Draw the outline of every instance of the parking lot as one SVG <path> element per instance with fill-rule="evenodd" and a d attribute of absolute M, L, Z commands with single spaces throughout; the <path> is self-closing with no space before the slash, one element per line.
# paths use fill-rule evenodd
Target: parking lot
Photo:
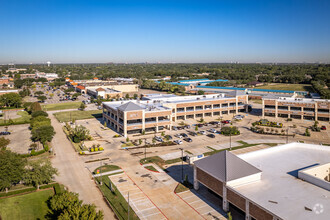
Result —
<path fill-rule="evenodd" d="M 140 219 L 166 219 L 166 218 L 143 191 L 124 173 L 120 174 L 109 176 L 109 177 L 114 184 L 115 184 L 117 188 L 121 193 L 128 202 L 128 192 L 129 194 L 129 202 L 131 206 Z"/>
<path fill-rule="evenodd" d="M 7 147 L 13 151 L 19 153 L 24 154 L 28 153 L 29 146 L 33 143 L 32 142 L 30 138 L 31 137 L 31 133 L 29 129 L 29 124 L 24 124 L 20 125 L 14 125 L 8 126 L 8 131 L 12 133 L 10 135 L 0 136 L 6 138 L 10 140 L 10 142 L 8 146 Z M 0 131 L 5 131 L 5 126 L 2 126 Z"/>

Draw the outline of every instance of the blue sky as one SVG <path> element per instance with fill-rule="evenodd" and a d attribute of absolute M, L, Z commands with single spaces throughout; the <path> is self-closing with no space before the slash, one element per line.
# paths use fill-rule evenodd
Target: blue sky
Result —
<path fill-rule="evenodd" d="M 88 1 L 58 0 L 39 1 L 35 0 L 0 0 L 1 5 L 0 22 L 0 63 L 14 62 L 19 63 L 37 63 L 49 61 L 56 63 L 87 62 L 233 62 L 330 62 L 330 0 L 247 0 L 187 1 L 173 0 L 130 1 L 92 0 Z"/>

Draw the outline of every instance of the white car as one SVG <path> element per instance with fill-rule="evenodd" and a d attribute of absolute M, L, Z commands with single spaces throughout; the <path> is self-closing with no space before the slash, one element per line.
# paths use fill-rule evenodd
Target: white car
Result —
<path fill-rule="evenodd" d="M 163 139 L 160 137 L 155 137 L 156 141 L 163 142 Z"/>
<path fill-rule="evenodd" d="M 204 131 L 199 131 L 198 133 L 202 135 L 205 135 L 207 133 Z"/>
<path fill-rule="evenodd" d="M 213 128 L 209 129 L 208 131 L 212 133 L 216 133 L 217 131 Z"/>
<path fill-rule="evenodd" d="M 175 134 L 174 136 L 178 138 L 182 138 L 184 137 L 180 134 Z"/>
<path fill-rule="evenodd" d="M 176 140 L 173 142 L 179 145 L 183 144 L 184 143 L 180 140 Z"/>

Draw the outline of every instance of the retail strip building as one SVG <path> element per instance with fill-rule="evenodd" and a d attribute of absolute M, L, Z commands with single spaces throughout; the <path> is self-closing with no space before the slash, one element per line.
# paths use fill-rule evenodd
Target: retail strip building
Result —
<path fill-rule="evenodd" d="M 227 151 L 223 151 L 213 155 L 194 162 L 194 186 L 195 190 L 199 189 L 200 184 L 202 184 L 222 198 L 222 206 L 224 211 L 228 211 L 232 208 L 238 210 L 245 215 L 245 219 L 275 220 L 282 219 L 291 219 L 308 220 L 313 219 L 324 220 L 329 219 L 330 213 L 330 148 L 326 146 L 296 143 L 288 144 L 243 154 L 237 156 Z"/>

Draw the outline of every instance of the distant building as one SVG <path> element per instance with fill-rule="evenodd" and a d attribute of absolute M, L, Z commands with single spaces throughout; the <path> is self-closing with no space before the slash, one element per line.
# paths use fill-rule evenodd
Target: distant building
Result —
<path fill-rule="evenodd" d="M 5 88 L 14 88 L 14 83 L 12 78 L 7 77 L 3 76 L 5 77 L 0 78 L 0 87 Z"/>
<path fill-rule="evenodd" d="M 9 93 L 17 93 L 20 91 L 16 90 L 0 90 L 0 95 L 1 95 Z"/>
<path fill-rule="evenodd" d="M 291 98 L 282 97 L 273 99 L 265 98 L 262 101 L 262 113 L 263 117 L 266 116 L 275 117 L 292 118 L 304 120 L 304 119 L 309 120 L 330 121 L 330 100 L 320 99 Z"/>
<path fill-rule="evenodd" d="M 275 220 L 288 219 L 311 220 L 309 219 L 328 220 L 330 215 L 330 177 L 329 173 L 330 167 L 330 148 L 326 146 L 296 143 L 288 144 L 243 154 L 237 156 L 227 151 L 223 151 L 213 155 L 194 162 L 194 189 L 198 191 L 201 184 L 220 197 L 222 201 L 221 205 L 224 211 L 228 212 L 231 208 L 238 210 L 248 219 Z"/>
<path fill-rule="evenodd" d="M 17 73 L 27 71 L 27 69 L 23 68 L 8 68 L 10 69 L 6 70 L 6 73 Z"/>
<path fill-rule="evenodd" d="M 20 74 L 20 78 L 22 79 L 31 78 L 35 78 L 36 76 L 36 74 L 31 74 L 23 73 L 25 74 Z"/>
<path fill-rule="evenodd" d="M 58 74 L 54 73 L 46 73 L 42 72 L 38 72 L 35 74 L 36 78 L 45 78 L 49 81 L 53 80 L 58 78 Z"/>
<path fill-rule="evenodd" d="M 104 88 L 101 87 L 97 88 L 88 88 L 87 90 L 87 94 L 96 98 L 99 96 L 105 99 L 114 99 L 121 98 L 123 93 L 120 91 L 115 90 L 108 88 Z"/>
<path fill-rule="evenodd" d="M 263 85 L 264 83 L 256 81 L 251 81 L 253 82 L 248 82 L 246 85 L 250 87 L 255 87 Z"/>

